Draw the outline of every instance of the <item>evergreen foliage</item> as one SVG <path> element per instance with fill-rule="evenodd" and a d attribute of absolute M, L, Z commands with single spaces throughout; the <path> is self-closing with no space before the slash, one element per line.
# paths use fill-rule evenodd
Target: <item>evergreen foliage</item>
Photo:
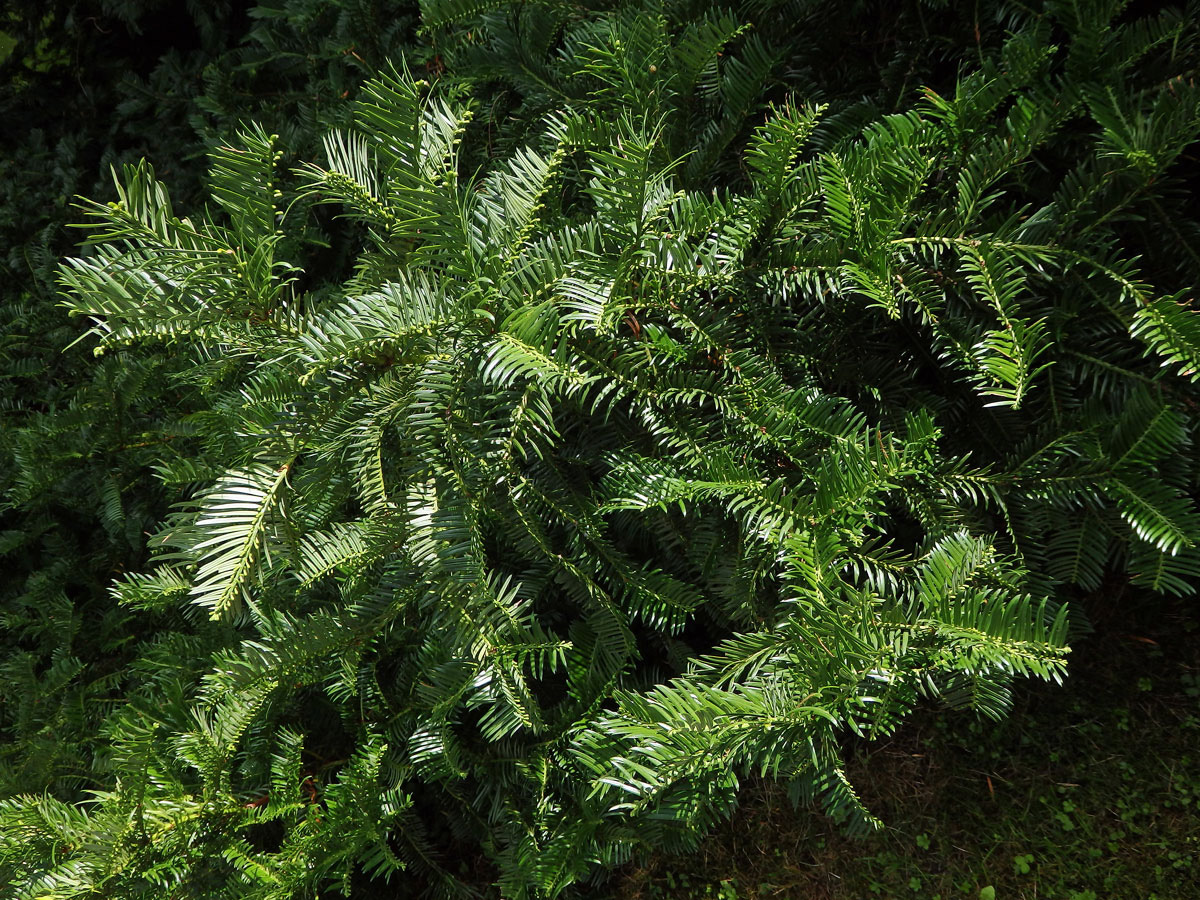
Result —
<path fill-rule="evenodd" d="M 317 163 L 287 164 L 304 134 L 251 124 L 208 150 L 207 201 L 179 204 L 147 161 L 119 168 L 114 201 L 86 201 L 86 248 L 57 271 L 66 307 L 91 323 L 88 401 L 23 415 L 6 502 L 20 517 L 4 539 L 32 574 L 6 609 L 9 749 L 0 776 L 0 878 L 18 898 L 392 896 L 402 876 L 433 896 L 465 896 L 487 879 L 506 897 L 561 896 L 649 846 L 685 851 L 732 809 L 746 773 L 771 775 L 854 829 L 876 825 L 842 771 L 840 741 L 889 735 L 920 701 L 1003 716 L 1013 677 L 1063 678 L 1072 618 L 1066 599 L 1121 573 L 1158 592 L 1190 593 L 1200 572 L 1192 442 L 1200 365 L 1196 223 L 1186 204 L 1200 122 L 1195 5 L 1140 14 L 1091 0 L 1009 8 L 985 23 L 919 3 L 880 23 L 895 56 L 822 65 L 822 41 L 873 18 L 874 8 L 793 3 L 577 5 L 426 0 L 423 45 L 377 71 L 343 113 L 301 124 L 329 124 Z M 87 463 L 79 496 L 131 551 L 117 573 L 92 565 L 77 598 L 64 590 L 74 558 L 51 514 L 35 515 L 58 471 L 41 452 L 49 434 L 73 434 Z M 940 44 L 970 34 L 969 63 Z M 71 650 L 86 628 L 89 659 Z"/>
<path fill-rule="evenodd" d="M 163 4 L 155 2 L 11 2 L 0 14 L 0 26 L 14 43 L 0 67 L 0 411 L 0 589 L 4 628 L 0 698 L 0 791 L 43 791 L 74 798 L 89 784 L 99 725 L 118 699 L 137 646 L 158 624 L 116 607 L 107 589 L 115 574 L 145 566 L 145 537 L 166 512 L 170 499 L 153 474 L 163 446 L 190 437 L 173 426 L 199 403 L 195 394 L 170 380 L 178 365 L 167 352 L 96 360 L 61 307 L 56 284 L 57 261 L 77 243 L 72 196 L 111 196 L 111 168 L 146 156 L 167 160 L 176 197 L 194 203 L 204 193 L 204 143 L 252 116 L 288 134 L 292 153 L 317 152 L 320 132 L 346 107 L 341 97 L 387 57 L 380 49 L 410 34 L 417 10 L 352 3 L 285 3 L 248 10 L 229 4 Z"/>

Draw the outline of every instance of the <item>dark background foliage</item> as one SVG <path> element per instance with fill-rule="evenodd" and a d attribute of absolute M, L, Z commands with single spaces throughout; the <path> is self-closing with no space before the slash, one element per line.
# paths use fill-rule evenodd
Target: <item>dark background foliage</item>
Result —
<path fill-rule="evenodd" d="M 147 542 L 175 499 L 155 475 L 165 459 L 201 458 L 194 414 L 207 408 L 203 385 L 177 377 L 182 362 L 167 348 L 94 356 L 94 342 L 60 305 L 57 266 L 78 241 L 76 198 L 113 199 L 111 170 L 145 157 L 170 187 L 178 210 L 201 209 L 208 189 L 206 151 L 251 121 L 277 136 L 283 168 L 319 157 L 324 130 L 347 123 L 362 82 L 394 65 L 441 84 L 447 96 L 471 97 L 477 113 L 468 129 L 461 169 L 468 173 L 530 140 L 532 123 L 561 104 L 607 104 L 619 116 L 622 101 L 563 65 L 558 52 L 564 32 L 587 17 L 644 14 L 630 4 L 427 3 L 417 4 L 345 0 L 276 0 L 272 3 L 118 2 L 35 3 L 15 0 L 0 20 L 0 268 L 0 796 L 46 792 L 73 803 L 104 784 L 93 762 L 106 751 L 100 725 L 142 676 L 129 669 L 142 643 L 162 631 L 188 631 L 188 616 L 177 610 L 133 611 L 116 603 L 109 589 L 114 579 L 146 567 Z M 829 144 L 882 115 L 911 109 L 923 89 L 950 97 L 960 76 L 995 56 L 1012 30 L 1044 17 L 1047 40 L 1068 42 L 1066 5 L 993 4 L 776 2 L 749 0 L 732 6 L 735 17 L 754 26 L 728 48 L 739 59 L 766 52 L 761 92 L 720 105 L 704 90 L 678 98 L 662 151 L 670 158 L 696 150 L 679 175 L 686 189 L 744 188 L 750 180 L 740 148 L 768 105 L 794 95 L 830 105 L 828 123 L 814 140 Z M 1076 116 L 1005 187 L 1008 209 L 1038 204 L 1075 171 L 1096 177 L 1104 201 L 1079 213 L 1111 231 L 1111 240 L 1166 295 L 1200 283 L 1200 230 L 1191 203 L 1200 175 L 1193 143 L 1169 172 L 1140 180 L 1116 164 L 1095 158 L 1096 122 Z M 1056 401 L 1035 400 L 1018 412 L 988 413 L 931 357 L 908 360 L 902 406 L 938 407 L 950 449 L 974 452 L 976 462 L 1001 465 L 1019 440 L 1034 439 Z M 814 347 L 826 388 L 871 406 L 892 382 L 884 349 L 915 343 L 910 320 L 864 326 L 855 318 L 823 349 Z M 291 256 L 316 282 L 334 282 L 350 274 L 363 230 L 314 208 Z M 1196 74 L 1200 29 L 1184 27 L 1167 52 L 1155 50 L 1130 70 L 1096 74 L 1131 93 Z M 312 778 L 337 770 L 355 743 L 316 692 L 296 700 L 296 726 L 314 733 Z M 1089 598 L 1112 595 L 1130 567 L 1104 559 L 1104 581 L 1059 590 L 1076 600 L 1076 632 L 1090 629 Z M 1121 8 L 1118 24 L 1158 16 L 1196 22 L 1197 4 L 1146 3 Z M 434 836 L 459 854 L 467 880 L 488 881 L 492 871 L 467 841 L 445 829 Z M 1112 357 L 1145 381 L 1150 365 L 1123 335 L 1114 335 Z M 673 30 L 702 16 L 712 4 L 679 2 L 662 6 Z M 1194 492 L 1196 465 L 1169 459 L 1161 466 Z M 700 622 L 685 635 L 694 648 L 706 648 L 723 635 Z M 1079 397 L 1067 401 L 1068 414 L 1118 417 L 1120 409 L 1097 411 Z M 1119 615 L 1095 617 L 1094 626 L 1117 634 L 1127 627 Z M 1194 411 L 1194 390 L 1184 386 L 1170 401 Z M 272 847 L 279 839 L 265 825 L 253 840 Z M 1038 536 L 1053 535 L 1054 522 L 1027 523 Z M 420 813 L 436 819 L 436 796 L 430 796 Z M 354 886 L 372 890 L 360 871 Z"/>

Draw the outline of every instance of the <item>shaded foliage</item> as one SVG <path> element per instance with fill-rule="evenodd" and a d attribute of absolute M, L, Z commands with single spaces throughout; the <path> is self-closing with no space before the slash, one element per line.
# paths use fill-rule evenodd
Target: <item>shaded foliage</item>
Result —
<path fill-rule="evenodd" d="M 1161 593 L 1191 593 L 1200 568 L 1192 443 L 1200 330 L 1190 294 L 1200 270 L 1187 196 L 1200 120 L 1195 6 L 1140 10 L 1080 1 L 978 14 L 911 5 L 750 2 L 723 11 L 704 4 L 560 4 L 427 0 L 417 21 L 362 2 L 203 10 L 186 61 L 204 86 L 177 110 L 207 146 L 205 177 L 124 162 L 111 200 L 86 201 L 86 248 L 56 270 L 67 308 L 91 321 L 59 386 L 31 395 L 18 386 L 51 377 L 66 330 L 38 283 L 5 305 L 9 480 L 5 485 L 7 678 L 0 871 L 17 896 L 315 896 L 334 889 L 380 895 L 400 868 L 430 895 L 472 894 L 479 857 L 504 896 L 559 896 L 651 846 L 686 851 L 731 811 L 745 775 L 772 776 L 854 829 L 875 825 L 842 769 L 841 739 L 889 735 L 923 699 L 1002 717 L 1015 675 L 1057 680 L 1065 673 L 1071 592 L 1120 575 Z M 9 92 L 27 104 L 44 73 L 28 66 Z M 126 105 L 113 124 L 140 134 L 145 110 Z M 34 316 L 55 326 L 34 342 L 17 329 Z M 132 29 L 151 7 L 109 8 Z M 81 173 L 87 165 L 67 141 L 55 150 Z M 148 79 L 179 70 L 166 56 Z"/>

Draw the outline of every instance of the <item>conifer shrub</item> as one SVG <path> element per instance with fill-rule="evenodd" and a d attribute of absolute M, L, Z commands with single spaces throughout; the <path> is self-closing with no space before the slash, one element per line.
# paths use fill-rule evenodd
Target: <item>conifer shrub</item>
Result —
<path fill-rule="evenodd" d="M 165 444 L 182 439 L 170 426 L 203 402 L 173 377 L 179 365 L 169 347 L 95 359 L 78 326 L 62 309 L 56 281 L 59 261 L 78 243 L 76 194 L 110 200 L 112 168 L 145 156 L 161 161 L 177 203 L 199 204 L 205 193 L 205 144 L 245 120 L 259 121 L 282 133 L 291 158 L 310 157 L 320 149 L 320 136 L 349 110 L 344 96 L 388 58 L 381 48 L 403 48 L 418 19 L 415 3 L 282 0 L 268 4 L 161 3 L 156 0 L 10 0 L 0 12 L 0 463 L 0 796 L 49 790 L 62 800 L 85 798 L 99 743 L 98 726 L 121 696 L 140 641 L 156 632 L 159 623 L 116 604 L 107 590 L 115 575 L 146 565 L 146 540 L 175 498 L 174 490 L 159 483 L 153 469 Z M 409 57 L 419 65 L 422 51 L 409 44 Z"/>
<path fill-rule="evenodd" d="M 87 202 L 87 249 L 59 270 L 66 306 L 89 321 L 98 363 L 137 372 L 147 359 L 171 359 L 162 383 L 188 402 L 158 431 L 153 470 L 176 502 L 151 539 L 150 563 L 115 577 L 112 608 L 147 623 L 102 725 L 83 798 L 21 792 L 0 803 L 0 871 L 17 897 L 218 897 L 393 896 L 404 878 L 432 896 L 462 896 L 489 882 L 505 897 L 563 896 L 650 846 L 685 852 L 736 804 L 739 781 L 751 773 L 778 779 L 853 829 L 876 825 L 841 769 L 842 741 L 890 735 L 918 702 L 1003 716 L 1013 679 L 1064 677 L 1073 592 L 1120 573 L 1156 591 L 1187 593 L 1200 571 L 1192 441 L 1200 331 L 1190 294 L 1200 262 L 1185 196 L 1200 119 L 1195 26 L 1183 10 L 1122 17 L 1116 4 L 1053 4 L 991 23 L 998 36 L 948 85 L 900 94 L 901 109 L 831 95 L 795 61 L 809 50 L 797 34 L 830 12 L 762 2 L 730 11 L 636 3 L 609 8 L 427 3 L 432 83 L 399 66 L 369 80 L 318 162 L 286 167 L 280 137 L 254 125 L 209 153 L 210 204 L 179 213 L 148 162 L 123 168 L 114 202 Z"/>

